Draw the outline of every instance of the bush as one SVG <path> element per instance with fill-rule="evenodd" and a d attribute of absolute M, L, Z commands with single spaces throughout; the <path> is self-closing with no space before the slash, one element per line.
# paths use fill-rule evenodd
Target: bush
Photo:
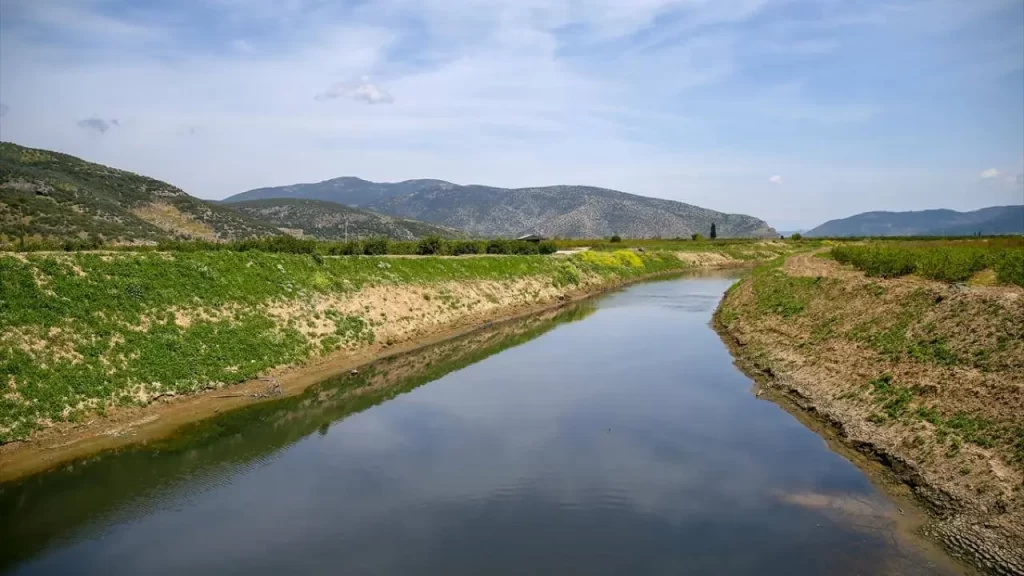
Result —
<path fill-rule="evenodd" d="M 451 255 L 479 254 L 481 251 L 481 246 L 478 242 L 472 241 L 454 241 L 449 243 L 448 250 Z"/>
<path fill-rule="evenodd" d="M 552 254 L 558 251 L 558 247 L 554 242 L 550 241 L 541 242 L 538 247 L 539 253 L 547 255 Z"/>
<path fill-rule="evenodd" d="M 420 240 L 417 245 L 417 254 L 422 255 L 433 255 L 442 253 L 443 244 L 443 240 L 437 236 L 429 236 Z"/>
<path fill-rule="evenodd" d="M 388 239 L 385 237 L 374 237 L 363 242 L 363 253 L 366 255 L 384 255 L 388 254 Z"/>
<path fill-rule="evenodd" d="M 622 237 L 617 234 L 611 235 L 610 242 L 614 243 L 618 243 L 622 242 Z"/>
<path fill-rule="evenodd" d="M 696 241 L 703 241 L 704 239 L 703 235 L 699 233 L 695 233 L 691 235 L 691 240 Z"/>
<path fill-rule="evenodd" d="M 800 240 L 802 239 L 802 235 L 799 233 L 793 233 L 790 238 L 790 239 L 795 240 Z"/>
<path fill-rule="evenodd" d="M 509 243 L 509 253 L 519 255 L 534 255 L 539 253 L 539 245 L 536 243 L 516 240 Z"/>
<path fill-rule="evenodd" d="M 489 254 L 506 254 L 510 253 L 509 242 L 501 239 L 494 239 L 487 242 L 486 253 Z"/>

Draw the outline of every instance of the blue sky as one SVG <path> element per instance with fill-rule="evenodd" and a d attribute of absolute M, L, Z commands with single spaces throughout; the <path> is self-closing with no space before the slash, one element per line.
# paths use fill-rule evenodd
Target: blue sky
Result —
<path fill-rule="evenodd" d="M 218 199 L 250 188 L 353 175 L 375 180 L 430 178 L 505 186 L 589 184 L 756 215 L 782 229 L 809 227 L 828 219 L 873 209 L 973 208 L 1024 202 L 1024 0 L 516 0 L 393 0 L 349 2 L 318 0 L 0 0 L 0 139 L 54 149 L 169 181 L 200 197 Z"/>

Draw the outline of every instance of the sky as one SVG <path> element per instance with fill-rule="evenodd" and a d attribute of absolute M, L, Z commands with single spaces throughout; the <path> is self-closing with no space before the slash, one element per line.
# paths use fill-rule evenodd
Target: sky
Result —
<path fill-rule="evenodd" d="M 202 198 L 219 199 L 248 189 L 349 176 L 381 181 L 427 178 L 510 187 L 574 184 L 594 185 L 758 216 L 782 230 L 808 228 L 830 219 L 870 210 L 957 209 L 1024 203 L 1024 0 L 387 0 L 358 2 L 315 0 L 0 0 L 0 140 L 59 151 L 164 180 Z"/>

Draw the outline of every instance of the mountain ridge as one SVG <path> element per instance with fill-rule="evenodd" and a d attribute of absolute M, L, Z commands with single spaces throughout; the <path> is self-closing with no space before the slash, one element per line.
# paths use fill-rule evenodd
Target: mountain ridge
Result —
<path fill-rule="evenodd" d="M 326 240 L 341 240 L 385 236 L 394 240 L 414 240 L 428 236 L 453 237 L 465 236 L 462 231 L 408 219 L 397 218 L 328 201 L 296 198 L 273 198 L 238 202 L 229 204 L 236 210 L 257 220 L 269 223 L 289 234 Z"/>
<path fill-rule="evenodd" d="M 695 233 L 708 234 L 714 222 L 720 237 L 737 236 L 764 237 L 776 235 L 774 229 L 762 220 L 748 215 L 724 213 L 677 201 L 647 197 L 595 186 L 563 185 L 521 188 L 504 188 L 481 185 L 461 185 L 434 179 L 417 179 L 391 183 L 380 183 L 347 176 L 319 182 L 253 189 L 224 199 L 227 204 L 249 200 L 276 198 L 301 198 L 328 201 L 361 208 L 397 217 L 429 222 L 463 230 L 474 235 L 512 237 L 527 233 L 561 237 L 607 237 L 614 234 L 630 237 L 685 237 Z"/>
<path fill-rule="evenodd" d="M 830 220 L 808 231 L 804 235 L 810 237 L 877 236 L 963 236 L 977 234 L 987 235 L 1024 234 L 1024 205 L 1005 205 L 988 207 L 972 211 L 962 212 L 949 209 L 935 209 L 915 211 L 870 211 L 843 218 Z"/>

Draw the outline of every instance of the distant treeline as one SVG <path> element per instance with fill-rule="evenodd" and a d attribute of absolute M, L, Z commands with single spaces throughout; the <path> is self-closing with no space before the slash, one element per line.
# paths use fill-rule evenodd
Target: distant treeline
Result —
<path fill-rule="evenodd" d="M 19 243 L 11 243 L 0 247 L 7 251 L 73 251 L 96 250 L 192 252 L 207 251 L 255 251 L 298 254 L 316 254 L 328 256 L 355 255 L 448 255 L 500 254 L 513 255 L 550 254 L 559 249 L 552 241 L 538 242 L 498 239 L 484 240 L 446 239 L 431 236 L 417 241 L 396 241 L 381 237 L 351 241 L 326 241 L 311 239 L 302 239 L 290 236 L 274 236 L 225 242 L 198 240 L 165 241 L 144 245 L 105 245 L 97 239 L 37 240 L 26 242 L 23 250 Z"/>

